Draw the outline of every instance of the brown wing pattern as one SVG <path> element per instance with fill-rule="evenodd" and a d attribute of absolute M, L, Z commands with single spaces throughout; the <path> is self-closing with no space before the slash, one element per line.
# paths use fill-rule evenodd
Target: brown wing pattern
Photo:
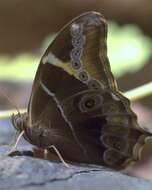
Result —
<path fill-rule="evenodd" d="M 89 12 L 79 16 L 66 25 L 58 34 L 56 38 L 48 48 L 44 54 L 39 65 L 34 82 L 28 109 L 28 122 L 25 127 L 27 127 L 25 136 L 31 143 L 43 148 L 49 148 L 49 145 L 55 145 L 62 154 L 65 159 L 73 161 L 107 165 L 113 168 L 122 168 L 127 160 L 132 160 L 139 159 L 139 150 L 142 146 L 141 137 L 143 142 L 147 135 L 140 131 L 140 127 L 137 123 L 136 116 L 132 111 L 130 107 L 130 102 L 123 96 L 119 92 L 114 78 L 111 72 L 107 54 L 107 44 L 106 40 L 107 34 L 107 25 L 105 19 L 101 14 L 94 12 Z"/>
<path fill-rule="evenodd" d="M 57 89 L 55 93 L 59 95 L 59 96 L 63 94 L 62 88 L 69 92 L 69 95 L 66 94 L 65 98 L 73 94 L 70 91 L 71 87 L 76 88 L 78 93 L 81 89 L 78 84 L 76 87 L 70 79 L 67 83 L 67 87 L 63 86 L 59 87 L 58 83 L 61 83 L 62 79 L 64 81 L 64 70 L 70 76 L 79 80 L 81 85 L 84 86 L 82 83 L 87 84 L 85 88 L 94 87 L 98 86 L 100 84 L 104 88 L 116 89 L 115 82 L 112 74 L 110 68 L 106 52 L 106 42 L 107 28 L 105 20 L 99 13 L 92 12 L 88 12 L 78 17 L 64 27 L 59 33 L 53 42 L 48 48 L 42 58 L 34 81 L 32 93 L 29 106 L 29 110 L 30 114 L 35 113 L 32 109 L 33 108 L 33 104 L 37 104 L 38 99 L 36 96 L 40 98 L 39 93 L 40 88 L 39 86 L 40 78 L 45 78 L 48 87 L 52 92 L 52 86 L 55 86 Z M 54 71 L 49 64 L 58 67 L 63 71 L 58 72 L 54 77 Z M 42 111 L 41 106 L 39 112 L 37 109 L 37 113 Z M 46 98 L 41 97 L 42 100 Z M 60 79 L 60 82 L 57 80 Z M 70 83 L 72 84 L 70 87 Z M 76 91 L 73 92 L 76 93 Z"/>

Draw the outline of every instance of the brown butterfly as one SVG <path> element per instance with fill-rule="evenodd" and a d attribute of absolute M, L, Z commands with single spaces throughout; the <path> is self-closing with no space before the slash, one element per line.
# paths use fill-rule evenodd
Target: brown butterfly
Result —
<path fill-rule="evenodd" d="M 107 25 L 106 21 L 102 15 L 96 12 L 87 12 L 77 17 L 61 29 L 54 40 L 44 54 L 40 62 L 33 85 L 27 113 L 22 114 L 18 114 L 13 117 L 13 124 L 18 131 L 24 131 L 24 138 L 32 144 L 42 149 L 46 149 L 51 152 L 51 145 L 55 146 L 65 160 L 73 162 L 96 164 L 103 165 L 117 169 L 121 169 L 131 161 L 140 159 L 139 151 L 144 143 L 147 133 L 142 131 L 137 122 L 137 118 L 131 109 L 129 100 L 119 92 L 110 67 L 107 55 Z"/>

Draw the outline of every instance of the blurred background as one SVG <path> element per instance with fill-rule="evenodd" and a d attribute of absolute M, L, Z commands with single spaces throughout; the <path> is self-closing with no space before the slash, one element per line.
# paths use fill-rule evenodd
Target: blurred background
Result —
<path fill-rule="evenodd" d="M 64 0 L 31 0 L 33 1 L 27 0 L 0 0 L 0 110 L 14 109 L 13 105 L 1 93 L 5 93 L 18 108 L 26 108 L 28 103 L 31 90 L 32 81 L 40 59 L 47 46 L 52 40 L 57 31 L 69 21 L 76 16 L 86 11 L 97 11 L 103 14 L 108 21 L 108 54 L 113 72 L 117 80 L 119 88 L 122 92 L 129 90 L 152 81 L 152 26 L 151 22 L 152 14 L 152 1 L 148 0 L 70 0 L 72 1 Z M 138 101 L 132 103 L 132 107 L 137 114 L 142 125 L 151 125 L 152 119 L 152 96 L 148 96 Z M 6 126 L 6 121 L 0 119 L 0 125 Z"/>

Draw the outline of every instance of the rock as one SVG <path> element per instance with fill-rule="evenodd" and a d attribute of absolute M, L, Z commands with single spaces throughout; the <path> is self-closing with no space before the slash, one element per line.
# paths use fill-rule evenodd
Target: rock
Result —
<path fill-rule="evenodd" d="M 14 158 L 8 157 L 0 156 L 0 189 L 5 190 L 21 190 L 19 189 L 26 190 L 49 190 L 53 189 L 62 190 L 64 189 L 69 190 L 73 189 L 74 190 L 93 190 L 91 189 L 100 190 L 143 190 L 152 190 L 152 182 L 143 179 L 132 177 L 110 170 L 106 169 L 102 167 L 93 166 L 87 167 L 89 166 L 80 166 L 72 165 L 68 168 L 63 165 L 64 164 L 59 163 L 55 163 L 48 161 L 34 158 L 26 157 L 12 157 Z"/>
<path fill-rule="evenodd" d="M 100 190 L 147 190 L 152 190 L 152 182 L 139 178 L 131 177 L 123 174 L 103 167 L 80 165 L 70 165 L 70 168 L 65 167 L 63 164 L 48 161 L 29 157 L 17 156 L 19 157 L 7 157 L 5 153 L 9 151 L 11 147 L 6 145 L 13 139 L 15 131 L 8 120 L 1 120 L 0 123 L 0 185 L 0 190 L 36 190 L 49 190 L 53 189 L 62 190 L 64 189 L 69 190 L 93 190 L 91 189 Z M 18 146 L 18 150 L 29 150 L 30 146 L 26 141 L 21 141 Z"/>

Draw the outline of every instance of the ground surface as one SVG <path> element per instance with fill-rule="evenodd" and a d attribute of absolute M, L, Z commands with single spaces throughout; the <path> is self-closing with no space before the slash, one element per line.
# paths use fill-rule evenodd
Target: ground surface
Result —
<path fill-rule="evenodd" d="M 52 189 L 63 190 L 63 189 L 70 190 L 93 190 L 91 189 L 100 190 L 147 190 L 152 190 L 152 182 L 139 178 L 131 177 L 121 173 L 106 168 L 94 166 L 87 167 L 83 166 L 70 165 L 67 169 L 63 164 L 59 163 L 55 163 L 48 161 L 34 158 L 26 157 L 13 157 L 13 158 L 5 156 L 4 155 L 8 147 L 7 145 L 11 140 L 14 135 L 14 130 L 8 120 L 1 120 L 0 123 L 0 185 L 0 190 L 20 190 L 18 189 L 27 190 L 41 190 L 39 189 L 48 190 Z M 23 145 L 27 147 L 30 146 L 23 141 L 21 141 L 19 149 Z"/>
<path fill-rule="evenodd" d="M 152 184 L 151 182 L 136 178 L 127 176 L 120 173 L 108 170 L 103 168 L 89 167 L 70 166 L 70 168 L 66 168 L 63 164 L 56 163 L 52 163 L 48 161 L 30 158 L 24 157 L 8 158 L 10 157 L 0 157 L 0 189 L 5 190 L 17 190 L 21 189 L 26 190 L 48 190 L 53 189 L 62 190 L 64 189 L 69 190 L 73 189 L 74 190 L 90 190 L 94 189 L 99 190 L 112 190 L 110 189 L 117 190 L 152 190 Z"/>

